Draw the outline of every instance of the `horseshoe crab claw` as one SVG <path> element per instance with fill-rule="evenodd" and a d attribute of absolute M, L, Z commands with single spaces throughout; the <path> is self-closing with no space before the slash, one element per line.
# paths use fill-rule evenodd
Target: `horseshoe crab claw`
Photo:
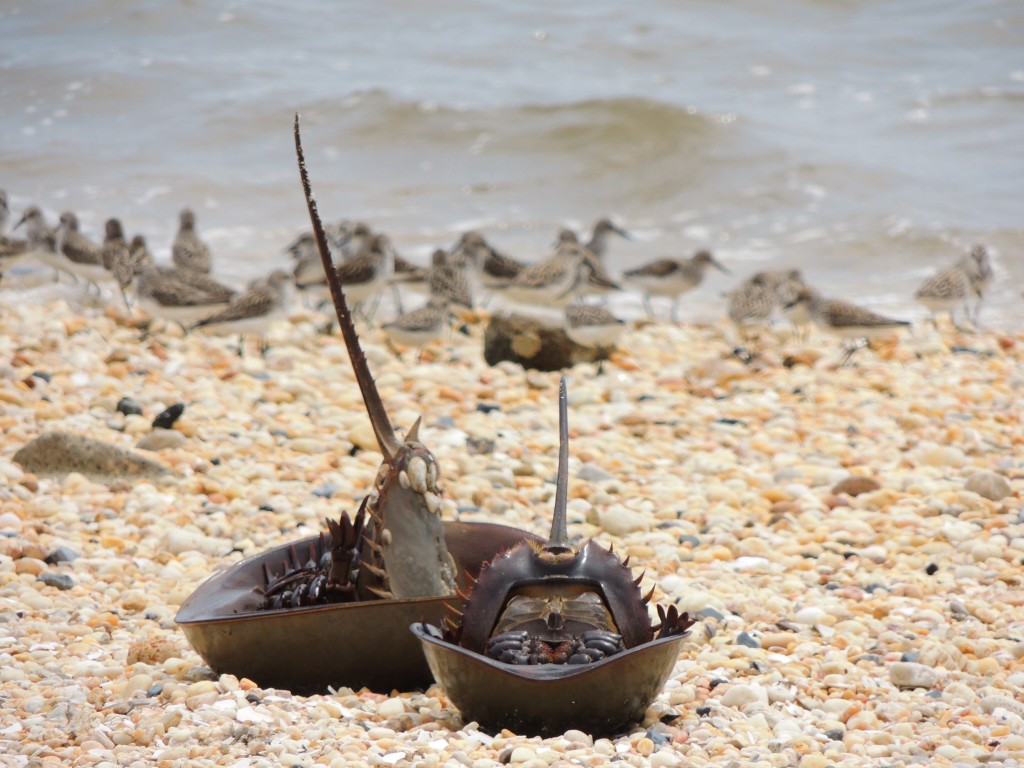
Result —
<path fill-rule="evenodd" d="M 693 621 L 674 607 L 659 608 L 660 626 L 654 627 L 646 607 L 654 589 L 644 597 L 627 564 L 591 539 L 578 548 L 569 543 L 566 526 L 568 459 L 567 399 L 564 378 L 560 388 L 560 449 L 553 524 L 547 543 L 540 545 L 524 543 L 488 562 L 476 579 L 459 622 L 443 621 L 441 628 L 418 621 L 410 629 L 421 642 L 432 673 L 466 720 L 477 720 L 483 728 L 547 735 L 578 728 L 599 736 L 615 733 L 641 718 L 670 675 L 682 641 Z"/>

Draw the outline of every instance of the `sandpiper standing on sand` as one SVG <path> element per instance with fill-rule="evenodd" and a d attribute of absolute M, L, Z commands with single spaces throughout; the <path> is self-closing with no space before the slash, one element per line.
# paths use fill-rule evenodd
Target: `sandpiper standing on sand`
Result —
<path fill-rule="evenodd" d="M 432 297 L 424 307 L 399 315 L 393 320 L 381 326 L 390 343 L 405 347 L 412 347 L 420 350 L 419 359 L 422 359 L 423 349 L 431 343 L 441 339 L 449 328 L 450 314 L 449 302 L 444 297 Z"/>
<path fill-rule="evenodd" d="M 587 253 L 584 247 L 568 240 L 562 240 L 553 256 L 544 261 L 525 268 L 502 289 L 502 295 L 513 301 L 525 304 L 549 306 L 564 306 L 572 301 L 584 278 L 589 277 L 590 270 L 586 270 L 585 264 Z"/>
<path fill-rule="evenodd" d="M 569 338 L 578 345 L 590 348 L 606 348 L 615 346 L 625 327 L 624 321 L 612 314 L 607 308 L 597 306 L 576 304 L 565 308 L 566 325 L 565 330 Z"/>
<path fill-rule="evenodd" d="M 193 328 L 210 330 L 216 333 L 227 334 L 236 333 L 240 335 L 239 354 L 242 354 L 244 336 L 249 334 L 257 336 L 261 354 L 267 350 L 266 334 L 271 324 L 277 320 L 285 317 L 287 312 L 287 287 L 292 278 L 284 270 L 277 270 L 267 277 L 253 281 L 245 292 L 235 297 L 226 308 L 204 318 L 195 324 Z"/>
<path fill-rule="evenodd" d="M 626 239 L 632 239 L 628 232 L 618 226 L 607 217 L 599 220 L 594 225 L 591 236 L 585 246 L 597 259 L 602 265 L 608 248 L 608 240 L 610 235 L 617 235 Z"/>
<path fill-rule="evenodd" d="M 837 299 L 824 299 L 813 289 L 805 288 L 799 291 L 789 306 L 794 307 L 804 304 L 813 322 L 821 329 L 848 341 L 842 364 L 846 364 L 857 350 L 865 346 L 873 339 L 889 335 L 894 331 L 910 326 L 910 322 L 888 317 L 851 303 Z"/>
<path fill-rule="evenodd" d="M 172 245 L 172 260 L 177 266 L 209 273 L 212 269 L 212 256 L 209 248 L 198 236 L 195 230 L 195 216 L 193 210 L 185 208 L 180 212 L 179 221 L 179 229 Z"/>
<path fill-rule="evenodd" d="M 644 306 L 650 316 L 654 314 L 650 300 L 651 296 L 662 296 L 672 298 L 670 319 L 677 323 L 677 304 L 680 296 L 698 286 L 703 280 L 707 267 L 711 266 L 726 274 L 731 274 L 708 250 L 701 250 L 688 259 L 663 258 L 624 273 L 624 279 L 642 291 Z"/>
<path fill-rule="evenodd" d="M 79 230 L 79 223 L 77 217 L 73 212 L 68 211 L 61 214 L 59 227 L 56 237 L 56 247 L 59 268 L 83 280 L 99 289 L 101 284 L 113 281 L 114 277 L 103 264 L 103 246 L 88 239 Z"/>
<path fill-rule="evenodd" d="M 134 271 L 130 248 L 124 236 L 123 228 L 119 219 L 111 218 L 105 223 L 105 237 L 101 253 L 101 264 L 116 281 L 120 289 L 126 307 L 130 308 L 130 303 L 124 286 L 131 281 Z"/>

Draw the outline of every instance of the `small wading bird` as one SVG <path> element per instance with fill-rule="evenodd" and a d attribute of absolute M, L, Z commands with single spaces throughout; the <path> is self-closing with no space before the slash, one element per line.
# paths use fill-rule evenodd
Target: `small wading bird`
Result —
<path fill-rule="evenodd" d="M 677 323 L 677 307 L 679 296 L 697 287 L 703 281 L 706 269 L 711 266 L 726 274 L 732 274 L 709 251 L 703 250 L 688 259 L 663 258 L 624 273 L 624 280 L 643 292 L 643 303 L 649 316 L 655 315 L 650 300 L 653 295 L 671 298 L 671 308 L 670 319 Z"/>
<path fill-rule="evenodd" d="M 856 351 L 868 345 L 871 339 L 886 336 L 899 329 L 910 326 L 909 322 L 888 317 L 839 299 L 824 299 L 813 289 L 805 288 L 800 290 L 788 306 L 790 309 L 803 307 L 808 313 L 812 321 L 821 329 L 847 341 L 841 364 L 846 365 Z"/>

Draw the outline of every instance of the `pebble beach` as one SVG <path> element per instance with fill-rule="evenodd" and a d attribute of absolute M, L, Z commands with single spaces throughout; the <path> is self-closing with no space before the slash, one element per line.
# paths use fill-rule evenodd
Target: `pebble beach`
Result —
<path fill-rule="evenodd" d="M 376 692 L 342 688 L 326 695 L 298 696 L 208 668 L 173 621 L 179 606 L 205 578 L 249 555 L 321 531 L 324 518 L 349 510 L 371 486 L 381 459 L 340 337 L 318 333 L 324 318 L 301 308 L 271 328 L 267 355 L 238 357 L 231 340 L 160 327 L 145 333 L 139 319 L 117 310 L 8 300 L 0 318 L 0 763 L 15 766 L 500 766 L 835 766 L 1024 764 L 1024 426 L 1018 404 L 1024 384 L 1024 333 L 988 329 L 969 334 L 921 326 L 841 367 L 838 343 L 819 333 L 804 342 L 779 329 L 748 363 L 735 357 L 726 321 L 689 324 L 634 322 L 601 372 L 586 363 L 570 369 L 570 535 L 614 546 L 655 590 L 654 603 L 674 603 L 699 618 L 662 693 L 634 729 L 607 739 L 575 731 L 545 739 L 485 731 L 463 719 L 441 690 Z M 414 360 L 392 355 L 378 330 L 360 329 L 367 356 L 392 420 L 404 430 L 422 414 L 421 440 L 435 453 L 442 472 L 444 518 L 505 523 L 543 534 L 550 524 L 557 456 L 557 373 L 537 373 L 506 362 L 489 368 L 481 358 L 482 322 Z M 129 477 L 74 471 L 29 471 L 13 459 L 17 451 L 47 432 L 68 432 L 137 451 L 168 470 Z M 186 406 L 170 429 L 153 429 L 152 420 L 176 402 Z M 117 410 L 127 396 L 142 413 Z"/>

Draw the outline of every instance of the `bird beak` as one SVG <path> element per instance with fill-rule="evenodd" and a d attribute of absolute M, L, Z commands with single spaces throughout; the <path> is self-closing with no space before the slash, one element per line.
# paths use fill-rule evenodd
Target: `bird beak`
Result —
<path fill-rule="evenodd" d="M 633 239 L 630 233 L 621 228 L 616 225 L 613 225 L 612 230 L 617 234 L 625 239 L 629 240 Z"/>
<path fill-rule="evenodd" d="M 716 259 L 712 257 L 711 264 L 720 271 L 727 275 L 732 275 L 731 271 L 726 268 L 723 264 Z"/>
<path fill-rule="evenodd" d="M 22 225 L 26 220 L 26 216 L 23 214 L 22 216 L 17 222 L 14 227 L 14 229 L 16 229 Z"/>

